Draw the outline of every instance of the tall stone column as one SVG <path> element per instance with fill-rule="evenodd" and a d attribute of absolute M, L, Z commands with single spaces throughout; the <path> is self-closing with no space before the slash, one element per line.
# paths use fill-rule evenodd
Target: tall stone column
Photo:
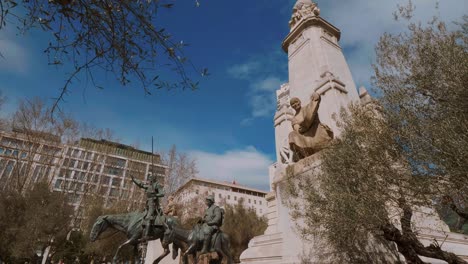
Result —
<path fill-rule="evenodd" d="M 331 128 L 335 135 L 340 135 L 334 118 L 339 118 L 340 109 L 360 100 L 350 71 L 339 43 L 340 35 L 340 30 L 322 18 L 318 6 L 310 0 L 298 0 L 293 8 L 292 16 L 289 22 L 290 31 L 281 45 L 288 57 L 289 83 L 283 84 L 277 91 L 277 110 L 274 117 L 275 137 L 277 160 L 269 169 L 271 192 L 267 195 L 268 207 L 268 227 L 264 234 L 252 239 L 247 250 L 241 254 L 241 263 L 259 263 L 280 264 L 301 263 L 301 258 L 305 258 L 314 263 L 319 260 L 313 258 L 314 252 L 310 250 L 316 247 L 316 242 L 305 241 L 301 238 L 296 229 L 296 222 L 292 220 L 289 209 L 285 204 L 285 181 L 286 167 L 291 165 L 296 175 L 310 173 L 317 161 L 317 155 L 311 156 L 292 165 L 292 154 L 289 148 L 288 136 L 292 130 L 291 120 L 296 112 L 289 105 L 290 98 L 297 97 L 305 104 L 309 102 L 313 93 L 319 93 L 321 100 L 318 115 L 320 122 Z"/>
<path fill-rule="evenodd" d="M 306 241 L 302 239 L 296 227 L 302 223 L 293 220 L 286 204 L 286 167 L 292 177 L 302 176 L 315 177 L 313 171 L 319 160 L 319 152 L 295 162 L 292 159 L 292 152 L 289 147 L 289 135 L 293 131 L 292 121 L 296 113 L 289 105 L 290 98 L 296 97 L 306 104 L 311 101 L 310 96 L 315 93 L 319 93 L 321 99 L 318 111 L 318 117 L 321 123 L 331 128 L 335 137 L 340 135 L 340 131 L 336 125 L 341 108 L 346 108 L 351 102 L 366 104 L 371 100 L 365 88 L 361 87 L 358 93 L 346 61 L 339 43 L 341 31 L 321 17 L 319 7 L 310 0 L 298 0 L 294 6 L 291 18 L 289 22 L 290 31 L 281 45 L 288 57 L 289 83 L 283 84 L 277 91 L 277 110 L 274 117 L 275 137 L 277 162 L 269 167 L 269 176 L 271 191 L 267 196 L 268 208 L 267 216 L 268 220 L 268 227 L 263 235 L 257 236 L 250 241 L 248 249 L 241 254 L 241 263 L 264 264 L 300 264 L 303 257 L 309 263 L 322 263 L 317 256 L 326 254 L 327 250 L 319 240 L 311 241 Z M 444 241 L 444 249 L 455 253 L 468 261 L 468 237 L 461 234 L 451 233 L 448 228 L 431 208 L 416 208 L 414 216 L 414 227 L 421 242 L 425 245 L 429 245 L 433 240 Z M 377 253 L 382 255 L 387 263 L 395 262 L 397 257 L 389 254 L 384 250 L 380 250 L 378 245 L 373 245 Z M 441 263 L 433 259 L 423 258 L 423 260 L 432 263 Z"/>

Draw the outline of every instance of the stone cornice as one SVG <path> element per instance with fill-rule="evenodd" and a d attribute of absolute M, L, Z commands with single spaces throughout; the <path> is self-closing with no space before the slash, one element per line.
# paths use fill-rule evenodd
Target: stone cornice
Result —
<path fill-rule="evenodd" d="M 281 110 L 276 112 L 274 118 L 274 125 L 275 127 L 279 125 L 283 122 L 287 120 L 290 120 L 294 115 L 293 111 L 289 109 L 283 109 L 287 107 L 284 106 Z"/>
<path fill-rule="evenodd" d="M 314 90 L 316 90 L 314 91 L 321 95 L 326 93 L 327 91 L 332 89 L 336 89 L 343 93 L 347 93 L 347 91 L 345 88 L 345 84 L 343 83 L 339 80 L 335 78 L 327 80 L 323 80 Z"/>
<path fill-rule="evenodd" d="M 327 30 L 336 37 L 339 42 L 341 34 L 340 30 L 322 18 L 318 16 L 311 16 L 301 21 L 296 25 L 294 27 L 288 35 L 287 35 L 282 44 L 282 48 L 287 54 L 288 50 L 288 47 L 291 43 L 294 39 L 295 40 L 300 33 L 309 27 L 314 26 L 318 26 L 326 29 Z"/>

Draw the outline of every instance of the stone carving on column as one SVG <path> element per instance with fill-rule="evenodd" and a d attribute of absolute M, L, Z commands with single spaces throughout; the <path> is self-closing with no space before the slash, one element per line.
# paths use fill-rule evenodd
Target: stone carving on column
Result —
<path fill-rule="evenodd" d="M 280 154 L 280 159 L 282 164 L 289 164 L 293 163 L 293 160 L 294 154 L 289 145 L 288 140 L 289 139 L 285 139 L 282 144 L 279 152 Z"/>
<path fill-rule="evenodd" d="M 307 17 L 318 16 L 319 16 L 320 12 L 320 10 L 317 6 L 317 4 L 309 0 L 298 0 L 293 8 L 293 11 L 291 19 L 289 23 L 290 28 L 292 28 L 301 20 Z"/>
<path fill-rule="evenodd" d="M 296 162 L 309 156 L 328 146 L 333 136 L 332 130 L 326 125 L 321 123 L 318 116 L 318 111 L 321 99 L 320 95 L 317 93 L 313 93 L 311 97 L 310 103 L 303 107 L 302 107 L 300 99 L 295 97 L 290 100 L 290 106 L 297 112 L 291 121 L 293 131 L 289 133 L 288 139 L 290 148 L 293 154 L 292 161 Z"/>

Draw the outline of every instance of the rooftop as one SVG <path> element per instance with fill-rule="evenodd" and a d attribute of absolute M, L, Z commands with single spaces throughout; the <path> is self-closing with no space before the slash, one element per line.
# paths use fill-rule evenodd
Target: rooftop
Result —
<path fill-rule="evenodd" d="M 266 195 L 268 192 L 262 190 L 251 188 L 246 186 L 240 185 L 236 183 L 232 183 L 224 181 L 220 181 L 196 177 L 191 179 L 185 184 L 181 187 L 179 188 L 178 192 L 182 190 L 192 182 L 201 182 L 228 187 L 248 191 L 260 193 Z"/>

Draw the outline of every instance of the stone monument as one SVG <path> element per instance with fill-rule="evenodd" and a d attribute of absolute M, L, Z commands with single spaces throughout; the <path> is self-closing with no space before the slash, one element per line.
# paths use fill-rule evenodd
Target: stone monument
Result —
<path fill-rule="evenodd" d="M 318 155 L 313 154 L 326 146 L 327 138 L 339 136 L 341 132 L 336 125 L 341 107 L 346 108 L 351 102 L 367 104 L 371 100 L 365 88 L 361 87 L 358 93 L 348 66 L 339 43 L 341 33 L 339 29 L 321 17 L 319 7 L 310 0 L 298 0 L 294 6 L 291 19 L 289 23 L 290 31 L 282 43 L 282 48 L 288 54 L 289 83 L 283 84 L 277 91 L 277 109 L 274 117 L 275 137 L 277 162 L 269 167 L 270 192 L 266 197 L 268 204 L 268 227 L 263 235 L 255 237 L 250 241 L 248 249 L 241 254 L 241 263 L 250 264 L 300 264 L 303 257 L 309 263 L 318 263 L 317 256 L 319 252 L 320 241 L 304 241 L 296 231 L 296 223 L 291 218 L 289 209 L 285 204 L 286 169 L 288 165 L 293 175 L 309 174 L 318 163 Z M 434 215 L 432 211 L 426 208 L 415 214 L 415 219 L 419 219 L 419 238 L 422 243 L 429 244 L 433 238 L 445 238 L 444 248 L 468 259 L 468 237 L 460 234 L 450 233 L 448 227 Z M 308 136 L 316 137 L 319 133 L 323 139 L 311 144 Z M 300 113 L 305 106 L 309 114 Z M 431 260 L 423 259 L 435 263 L 442 263 Z M 297 118 L 298 114 L 307 118 Z M 313 128 L 315 123 L 315 131 L 309 132 Z M 310 119 L 309 123 L 302 120 Z"/>

